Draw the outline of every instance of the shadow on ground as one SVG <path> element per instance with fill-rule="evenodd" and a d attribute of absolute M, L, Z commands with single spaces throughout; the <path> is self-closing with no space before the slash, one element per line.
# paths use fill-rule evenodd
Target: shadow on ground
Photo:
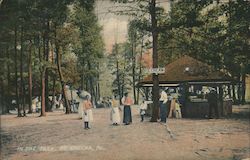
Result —
<path fill-rule="evenodd" d="M 16 153 L 17 151 L 17 149 L 13 147 L 10 147 L 10 145 L 13 141 L 14 139 L 13 135 L 10 135 L 12 134 L 6 132 L 1 129 L 0 130 L 0 139 L 1 143 L 0 148 L 0 159 L 2 159 L 4 157 L 9 157 L 11 155 Z"/>

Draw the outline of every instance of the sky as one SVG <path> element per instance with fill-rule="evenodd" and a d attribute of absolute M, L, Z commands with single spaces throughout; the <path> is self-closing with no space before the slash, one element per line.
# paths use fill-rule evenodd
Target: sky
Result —
<path fill-rule="evenodd" d="M 107 52 L 111 52 L 112 48 L 112 46 L 115 42 L 120 43 L 126 41 L 129 17 L 125 16 L 116 15 L 108 12 L 110 10 L 117 8 L 117 6 L 122 4 L 115 4 L 111 2 L 109 1 L 111 0 L 97 0 L 96 3 L 95 12 L 98 17 L 99 22 L 103 29 L 102 33 L 105 44 L 105 47 Z M 169 10 L 169 0 L 158 0 L 158 3 L 166 9 L 164 10 Z"/>

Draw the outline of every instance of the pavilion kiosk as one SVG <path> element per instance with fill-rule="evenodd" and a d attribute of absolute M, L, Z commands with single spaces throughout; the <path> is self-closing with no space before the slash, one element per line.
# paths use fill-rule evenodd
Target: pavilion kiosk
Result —
<path fill-rule="evenodd" d="M 160 88 L 167 88 L 169 92 L 171 90 L 175 92 L 170 95 L 175 95 L 178 99 L 182 105 L 181 108 L 183 117 L 190 118 L 206 118 L 209 113 L 209 105 L 205 95 L 209 92 L 209 88 L 213 87 L 217 91 L 218 99 L 219 115 L 224 117 L 232 115 L 232 106 L 231 91 L 232 85 L 234 81 L 231 77 L 220 71 L 212 69 L 213 67 L 200 61 L 188 56 L 184 56 L 165 66 L 165 73 L 159 75 L 159 84 Z M 150 99 L 150 95 L 149 97 L 147 93 L 151 93 L 152 87 L 153 86 L 152 79 L 152 75 L 149 75 L 143 79 L 143 81 L 139 82 L 138 86 L 144 89 L 146 97 L 146 99 Z M 147 107 L 149 108 L 147 113 L 151 115 L 152 104 Z"/>

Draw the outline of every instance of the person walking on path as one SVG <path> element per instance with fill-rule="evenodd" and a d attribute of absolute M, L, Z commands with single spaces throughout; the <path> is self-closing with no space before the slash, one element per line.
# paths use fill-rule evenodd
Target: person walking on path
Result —
<path fill-rule="evenodd" d="M 140 110 L 141 122 L 145 121 L 144 120 L 144 116 L 146 113 L 147 107 L 147 103 L 144 99 L 140 106 Z"/>
<path fill-rule="evenodd" d="M 90 125 L 89 123 L 93 121 L 93 115 L 92 111 L 93 105 L 92 106 L 91 100 L 89 96 L 86 96 L 86 99 L 83 103 L 83 117 L 84 125 L 84 129 L 90 129 L 89 125 Z"/>
<path fill-rule="evenodd" d="M 113 125 L 119 125 L 120 123 L 120 112 L 119 101 L 116 96 L 112 99 L 111 104 L 111 120 Z"/>
<path fill-rule="evenodd" d="M 218 99 L 216 91 L 213 87 L 208 94 L 207 98 L 209 106 L 209 116 L 208 116 L 210 119 L 213 118 L 213 113 L 212 115 L 213 110 L 214 110 L 216 118 L 219 118 L 219 112 L 218 103 Z"/>
<path fill-rule="evenodd" d="M 161 90 L 160 97 L 159 102 L 160 100 L 160 122 L 165 123 L 166 123 L 167 117 L 167 104 L 168 98 L 167 93 L 163 90 Z"/>
<path fill-rule="evenodd" d="M 130 107 L 133 103 L 132 97 L 131 99 L 128 95 L 128 93 L 125 93 L 123 98 L 122 99 L 122 103 L 124 106 L 123 123 L 126 125 L 130 125 L 128 124 L 132 123 L 131 107 Z"/>

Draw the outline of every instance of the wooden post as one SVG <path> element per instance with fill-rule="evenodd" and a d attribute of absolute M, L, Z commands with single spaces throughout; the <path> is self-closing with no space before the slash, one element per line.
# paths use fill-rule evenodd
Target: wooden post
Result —
<path fill-rule="evenodd" d="M 189 87 L 188 83 L 184 83 L 183 85 L 184 93 L 184 102 L 182 108 L 182 113 L 184 117 L 186 116 L 187 112 L 187 107 L 188 95 L 189 97 L 188 92 L 189 92 L 188 89 Z"/>
<path fill-rule="evenodd" d="M 219 110 L 219 117 L 222 116 L 224 116 L 223 102 L 223 92 L 222 85 L 220 85 L 219 88 L 219 102 L 218 100 L 219 104 L 218 103 Z"/>

